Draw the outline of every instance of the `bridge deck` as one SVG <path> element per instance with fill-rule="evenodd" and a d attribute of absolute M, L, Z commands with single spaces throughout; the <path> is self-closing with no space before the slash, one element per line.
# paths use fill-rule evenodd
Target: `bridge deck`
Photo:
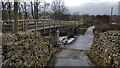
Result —
<path fill-rule="evenodd" d="M 78 23 L 77 25 L 74 23 L 72 23 L 68 21 L 62 21 L 48 20 L 24 20 L 26 21 L 22 20 L 19 20 L 19 31 L 33 31 L 38 30 L 36 31 L 40 30 L 38 31 L 43 30 L 50 29 L 54 28 L 54 29 L 62 27 L 60 28 L 64 27 L 62 28 L 66 27 L 69 27 L 74 28 L 74 26 L 78 26 Z M 11 31 L 11 33 L 14 29 L 14 21 L 13 20 L 11 21 L 3 21 L 3 25 L 2 28 L 3 32 L 7 32 Z"/>

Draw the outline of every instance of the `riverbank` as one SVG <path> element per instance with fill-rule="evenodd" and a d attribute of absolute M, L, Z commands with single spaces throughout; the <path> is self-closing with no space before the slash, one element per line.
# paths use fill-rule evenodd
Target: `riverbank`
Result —
<path fill-rule="evenodd" d="M 49 67 L 50 66 L 54 67 L 52 68 L 59 66 L 94 66 L 94 65 L 88 57 L 85 52 L 87 51 L 85 50 L 88 50 L 90 48 L 92 39 L 94 37 L 90 36 L 86 35 L 88 36 L 84 35 L 82 36 L 78 36 L 78 38 L 76 38 L 76 40 L 70 44 L 66 45 L 60 48 L 62 48 L 62 51 L 61 51 L 52 57 Z"/>
<path fill-rule="evenodd" d="M 37 66 L 43 67 L 48 65 L 50 61 L 54 66 L 84 66 L 93 66 L 92 62 L 90 60 L 85 53 L 84 49 L 85 50 L 88 50 L 91 46 L 92 41 L 93 37 L 93 35 L 88 35 L 88 34 L 80 36 L 77 37 L 75 41 L 70 44 L 65 45 L 65 47 L 59 48 L 53 48 L 51 44 L 49 43 L 47 38 L 41 36 L 40 33 L 36 33 L 32 32 L 33 33 L 27 33 L 11 34 L 4 34 L 3 37 L 3 55 L 4 59 L 2 64 L 4 65 L 2 66 L 18 66 L 22 67 L 26 66 L 30 66 L 39 67 Z M 52 63 L 50 60 L 50 58 L 53 61 Z M 87 33 L 89 33 L 88 31 Z M 71 64 L 68 64 L 69 63 Z"/>
<path fill-rule="evenodd" d="M 31 33 L 27 33 L 11 34 L 4 34 L 3 37 L 3 55 L 2 53 L 3 58 L 2 67 L 9 66 L 14 67 L 12 66 L 17 66 L 21 67 L 28 66 L 39 67 L 37 66 L 43 67 L 47 65 L 51 57 L 51 56 L 60 51 L 61 50 L 57 48 L 53 48 L 52 45 L 47 42 L 43 41 L 43 39 L 42 39 L 40 34 L 39 33 L 35 33 L 33 32 Z"/>
<path fill-rule="evenodd" d="M 120 31 L 110 31 L 102 33 L 101 33 L 94 38 L 94 41 L 91 48 L 87 53 L 88 55 L 95 64 L 97 66 L 108 66 L 118 68 L 120 68 L 120 45 L 119 47 L 120 41 Z"/>

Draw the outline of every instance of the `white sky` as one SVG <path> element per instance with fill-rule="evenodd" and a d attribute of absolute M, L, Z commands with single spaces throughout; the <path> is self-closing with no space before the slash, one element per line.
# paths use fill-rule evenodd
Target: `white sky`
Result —
<path fill-rule="evenodd" d="M 79 6 L 85 3 L 89 3 L 92 2 L 92 3 L 100 3 L 100 2 L 119 2 L 120 0 L 61 0 L 64 1 L 66 6 Z M 48 3 L 52 3 L 54 0 L 45 0 L 46 2 L 48 2 Z M 0 1 L 8 1 L 8 0 L 0 0 Z M 23 0 L 15 0 L 15 1 L 23 1 Z M 31 1 L 31 0 L 24 0 L 24 1 Z M 9 0 L 9 1 L 14 1 L 14 0 Z M 40 1 L 42 1 L 40 0 Z M 33 0 L 34 1 L 34 0 Z M 44 1 L 44 0 L 43 0 Z"/>
<path fill-rule="evenodd" d="M 118 3 L 120 0 L 64 0 L 66 6 L 69 8 L 70 12 L 74 13 L 75 12 L 80 12 L 80 14 L 88 14 L 86 13 L 95 15 L 100 14 L 105 14 L 109 15 L 110 14 L 110 10 L 112 6 L 114 8 L 113 13 L 113 14 L 117 15 L 115 14 L 118 14 Z M 45 0 L 50 3 L 54 0 Z"/>
<path fill-rule="evenodd" d="M 65 2 L 65 6 L 67 6 L 70 11 L 70 12 L 74 13 L 75 12 L 80 12 L 82 14 L 86 14 L 87 13 L 95 15 L 100 14 L 110 14 L 110 8 L 113 7 L 114 9 L 113 15 L 114 14 L 118 14 L 118 3 L 120 0 L 61 0 Z M 46 2 L 51 3 L 55 0 L 45 0 Z M 32 1 L 30 0 L 24 0 L 27 2 Z M 9 0 L 0 0 L 1 1 L 7 1 Z M 14 1 L 15 0 L 10 0 L 10 1 Z M 19 0 L 20 1 L 24 1 L 23 0 Z M 17 0 L 15 1 L 19 1 Z"/>
<path fill-rule="evenodd" d="M 64 0 L 66 6 L 79 6 L 85 3 L 89 3 L 90 2 L 94 3 L 107 2 L 119 2 L 120 0 Z M 50 3 L 54 0 L 45 0 Z"/>

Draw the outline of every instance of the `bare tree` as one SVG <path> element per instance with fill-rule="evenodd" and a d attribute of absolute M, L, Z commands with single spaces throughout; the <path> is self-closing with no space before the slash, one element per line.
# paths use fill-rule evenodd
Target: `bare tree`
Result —
<path fill-rule="evenodd" d="M 52 4 L 52 10 L 54 15 L 54 19 L 57 20 L 57 19 L 60 20 L 65 19 L 64 16 L 65 18 L 65 14 L 67 14 L 68 10 L 65 6 L 63 1 L 57 0 L 55 0 Z"/>
<path fill-rule="evenodd" d="M 31 0 L 30 5 L 31 3 L 30 7 L 31 5 L 31 11 L 32 17 L 34 20 L 34 8 L 33 10 L 34 5 L 32 4 L 35 4 L 31 1 L 33 0 Z"/>
<path fill-rule="evenodd" d="M 7 3 L 6 2 L 2 2 L 2 20 L 7 20 L 7 11 L 6 9 L 7 5 L 6 7 Z"/>
<path fill-rule="evenodd" d="M 14 2 L 14 33 L 17 33 L 19 31 L 18 26 L 19 22 L 18 24 L 18 2 Z M 14 1 L 15 1 L 16 0 L 14 0 Z"/>
<path fill-rule="evenodd" d="M 40 8 L 41 4 L 40 6 L 41 2 L 40 0 L 31 0 L 30 5 L 32 17 L 34 19 L 38 19 L 39 18 L 39 14 L 41 7 Z"/>
<path fill-rule="evenodd" d="M 44 2 L 44 4 L 42 8 L 43 8 L 43 16 L 44 14 L 43 18 L 44 20 L 47 13 L 47 11 L 46 11 L 49 5 L 49 3 Z"/>
<path fill-rule="evenodd" d="M 12 18 L 11 19 L 12 7 L 13 7 L 12 2 L 11 2 L 8 0 L 7 5 L 7 9 L 8 15 L 8 19 L 11 20 Z"/>
<path fill-rule="evenodd" d="M 23 12 L 24 8 L 22 4 L 19 2 L 19 19 L 22 20 L 23 18 Z"/>
<path fill-rule="evenodd" d="M 34 3 L 34 15 L 35 13 L 34 18 L 37 19 L 38 19 L 40 7 L 39 7 L 41 2 L 39 0 L 35 0 Z"/>
<path fill-rule="evenodd" d="M 26 20 L 28 18 L 27 15 L 28 14 L 27 11 L 27 5 L 25 1 L 24 4 L 24 19 Z"/>

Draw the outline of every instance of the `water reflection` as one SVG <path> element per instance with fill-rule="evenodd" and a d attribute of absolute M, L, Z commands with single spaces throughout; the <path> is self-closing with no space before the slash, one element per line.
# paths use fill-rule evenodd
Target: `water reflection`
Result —
<path fill-rule="evenodd" d="M 73 43 L 66 46 L 68 48 L 72 49 L 76 49 L 87 50 L 91 47 L 94 36 L 93 34 L 93 30 L 95 27 L 96 26 L 92 26 L 88 27 L 88 28 L 84 35 L 80 36 L 77 37 L 75 42 L 73 42 Z"/>
<path fill-rule="evenodd" d="M 55 65 L 56 67 L 55 68 L 59 66 L 94 66 L 94 63 L 93 65 L 91 61 L 85 53 L 85 51 L 80 51 L 83 50 L 88 50 L 91 46 L 93 38 L 94 37 L 92 31 L 93 33 L 93 29 L 96 27 L 92 26 L 88 28 L 85 34 L 86 35 L 78 36 L 77 38 L 74 42 L 68 45 L 63 46 L 63 48 L 67 48 L 63 50 L 55 56 L 56 58 Z"/>

